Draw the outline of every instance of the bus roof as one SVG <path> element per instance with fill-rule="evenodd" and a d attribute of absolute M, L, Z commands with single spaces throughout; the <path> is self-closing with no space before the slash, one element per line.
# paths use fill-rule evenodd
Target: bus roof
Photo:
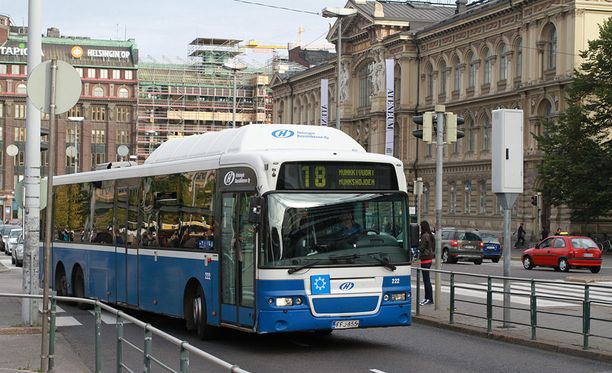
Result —
<path fill-rule="evenodd" d="M 331 127 L 321 126 L 270 124 L 252 124 L 238 128 L 190 136 L 165 142 L 153 152 L 145 162 L 145 164 L 154 164 L 233 153 L 268 150 L 324 150 L 365 152 L 364 148 L 346 133 Z"/>

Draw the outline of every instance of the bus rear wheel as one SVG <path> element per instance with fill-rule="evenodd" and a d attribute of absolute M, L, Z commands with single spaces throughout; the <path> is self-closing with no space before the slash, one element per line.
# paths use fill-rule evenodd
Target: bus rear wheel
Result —
<path fill-rule="evenodd" d="M 215 327 L 208 325 L 207 318 L 206 304 L 204 294 L 202 289 L 200 285 L 198 285 L 194 296 L 192 300 L 192 312 L 191 319 L 194 324 L 194 328 L 199 338 L 203 340 L 210 339 L 215 336 Z"/>
<path fill-rule="evenodd" d="M 60 264 L 57 268 L 56 270 L 55 277 L 55 289 L 58 296 L 66 296 L 68 295 L 67 286 L 67 282 L 66 275 L 64 267 Z"/>

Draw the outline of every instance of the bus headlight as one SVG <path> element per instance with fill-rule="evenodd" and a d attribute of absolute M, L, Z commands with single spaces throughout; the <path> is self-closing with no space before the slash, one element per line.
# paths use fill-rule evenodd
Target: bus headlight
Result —
<path fill-rule="evenodd" d="M 406 293 L 394 293 L 392 294 L 391 295 L 391 300 L 394 301 L 405 301 L 406 299 Z"/>
<path fill-rule="evenodd" d="M 281 307 L 292 306 L 293 304 L 293 298 L 287 297 L 278 297 L 280 298 L 276 298 L 276 305 L 277 307 Z"/>

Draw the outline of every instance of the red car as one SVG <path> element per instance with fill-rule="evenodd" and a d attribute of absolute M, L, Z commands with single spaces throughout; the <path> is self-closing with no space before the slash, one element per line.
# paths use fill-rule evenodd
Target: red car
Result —
<path fill-rule="evenodd" d="M 521 260 L 525 269 L 529 270 L 536 266 L 551 267 L 558 271 L 568 272 L 572 268 L 589 268 L 592 273 L 599 273 L 602 263 L 602 252 L 594 241 L 590 237 L 576 236 L 551 236 L 540 242 L 533 248 L 528 249 L 523 252 Z"/>

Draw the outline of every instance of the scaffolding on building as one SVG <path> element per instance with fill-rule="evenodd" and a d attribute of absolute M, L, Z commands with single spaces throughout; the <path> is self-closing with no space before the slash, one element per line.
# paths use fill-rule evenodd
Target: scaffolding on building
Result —
<path fill-rule="evenodd" d="M 143 63 L 139 67 L 139 83 L 137 129 L 137 158 L 142 161 L 163 142 L 170 139 L 224 129 L 231 127 L 232 119 L 233 95 L 237 97 L 236 112 L 236 122 L 238 126 L 251 123 L 272 123 L 271 93 L 269 86 L 270 76 L 262 70 L 251 68 L 237 73 L 237 90 L 233 92 L 233 72 L 224 69 L 222 64 L 242 53 L 242 49 L 238 44 L 241 40 L 227 39 L 196 38 L 190 45 L 191 49 L 189 55 L 191 62 L 180 64 Z"/>

